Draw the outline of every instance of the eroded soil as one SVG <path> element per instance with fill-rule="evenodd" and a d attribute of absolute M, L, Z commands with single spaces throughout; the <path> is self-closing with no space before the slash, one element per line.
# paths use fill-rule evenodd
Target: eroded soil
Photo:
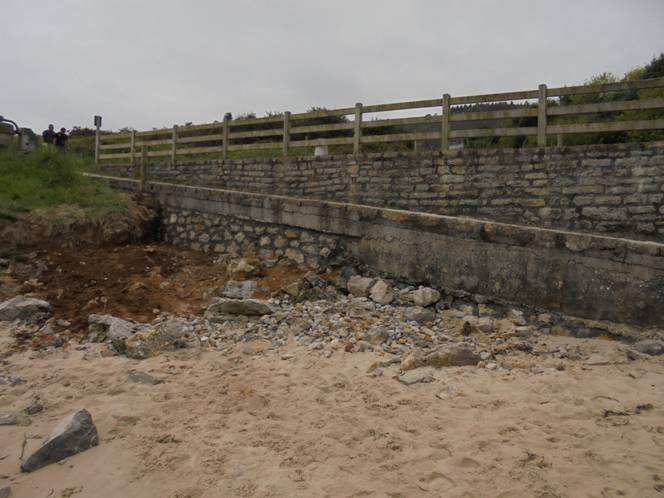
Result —
<path fill-rule="evenodd" d="M 0 301 L 20 294 L 25 294 L 49 301 L 53 308 L 53 319 L 49 323 L 54 331 L 68 337 L 85 335 L 87 328 L 87 316 L 93 313 L 109 314 L 141 322 L 150 322 L 160 311 L 178 315 L 201 315 L 219 290 L 229 278 L 225 260 L 204 253 L 158 244 L 132 244 L 127 246 L 71 249 L 53 248 L 21 253 L 0 278 Z M 299 278 L 303 273 L 301 269 L 280 265 L 252 277 L 258 283 L 260 292 L 255 297 L 264 298 L 272 296 L 285 286 Z M 31 338 L 37 348 L 54 335 Z M 241 273 L 233 278 L 244 278 Z M 61 325 L 63 319 L 70 324 Z"/>

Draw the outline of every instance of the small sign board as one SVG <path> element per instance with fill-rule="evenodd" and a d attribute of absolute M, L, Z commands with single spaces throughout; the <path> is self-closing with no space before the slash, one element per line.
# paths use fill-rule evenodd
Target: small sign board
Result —
<path fill-rule="evenodd" d="M 101 127 L 102 123 L 102 117 L 99 115 L 95 115 L 94 118 L 94 126 L 97 127 Z"/>

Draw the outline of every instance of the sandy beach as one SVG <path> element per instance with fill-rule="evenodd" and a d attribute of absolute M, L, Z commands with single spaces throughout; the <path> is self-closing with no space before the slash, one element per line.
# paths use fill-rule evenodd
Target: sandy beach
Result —
<path fill-rule="evenodd" d="M 51 353 L 28 351 L 7 356 L 2 362 L 1 408 L 18 411 L 37 395 L 45 406 L 28 427 L 0 427 L 0 486 L 11 485 L 13 497 L 266 497 L 286 496 L 355 497 L 643 497 L 661 496 L 663 486 L 664 442 L 664 365 L 656 359 L 627 360 L 622 344 L 608 340 L 549 337 L 539 340 L 537 348 L 574 348 L 580 360 L 540 359 L 535 370 L 525 356 L 516 359 L 512 369 L 487 370 L 472 366 L 427 369 L 433 380 L 406 386 L 397 379 L 399 364 L 372 370 L 384 354 L 335 352 L 328 358 L 293 343 L 273 351 L 260 341 L 241 344 L 229 351 L 174 352 L 139 361 L 119 356 L 101 357 L 99 344 Z M 27 475 L 19 471 L 22 442 L 27 437 L 25 455 L 31 453 L 59 419 L 80 407 L 90 410 L 100 434 L 99 446 Z M 145 372 L 162 383 L 151 385 L 130 380 L 129 371 Z"/>

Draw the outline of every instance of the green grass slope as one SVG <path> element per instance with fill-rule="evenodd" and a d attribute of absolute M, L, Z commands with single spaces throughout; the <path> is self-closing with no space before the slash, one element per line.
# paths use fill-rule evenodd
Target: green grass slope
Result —
<path fill-rule="evenodd" d="M 127 205 L 124 197 L 107 186 L 80 174 L 88 168 L 83 161 L 72 155 L 44 148 L 33 153 L 26 154 L 10 149 L 0 149 L 0 217 L 14 217 L 18 214 L 41 208 L 49 208 L 61 205 L 75 205 L 85 210 L 91 218 L 99 218 L 111 212 L 124 209 Z"/>

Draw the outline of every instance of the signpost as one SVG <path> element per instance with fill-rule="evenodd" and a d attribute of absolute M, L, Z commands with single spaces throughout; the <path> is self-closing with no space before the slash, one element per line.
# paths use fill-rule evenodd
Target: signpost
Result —
<path fill-rule="evenodd" d="M 98 165 L 99 163 L 100 141 L 100 128 L 102 124 L 102 116 L 98 115 L 94 115 L 95 137 L 95 164 Z"/>

